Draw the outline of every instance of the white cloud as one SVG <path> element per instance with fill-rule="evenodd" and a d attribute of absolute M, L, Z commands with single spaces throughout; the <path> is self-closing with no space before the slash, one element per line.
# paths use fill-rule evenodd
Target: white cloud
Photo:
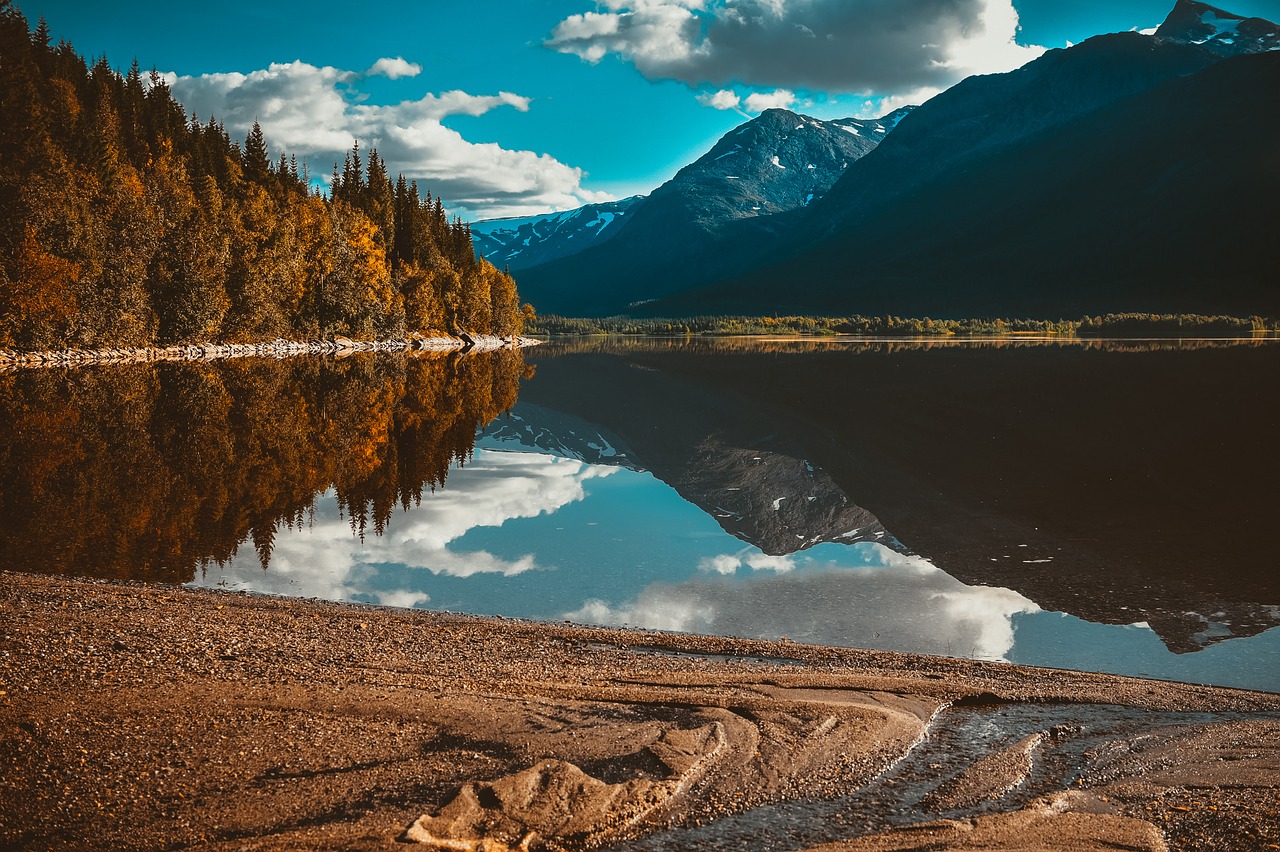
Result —
<path fill-rule="evenodd" d="M 794 93 L 782 88 L 771 92 L 751 92 L 744 99 L 731 89 L 723 89 L 713 92 L 705 92 L 697 95 L 698 103 L 720 110 L 735 110 L 745 115 L 757 114 L 771 108 L 791 109 L 799 100 Z"/>
<path fill-rule="evenodd" d="M 735 574 L 741 565 L 741 561 L 736 555 L 719 555 L 703 558 L 699 564 L 699 570 L 724 575 L 730 575 Z"/>
<path fill-rule="evenodd" d="M 944 88 L 970 74 L 1008 71 L 1042 54 L 1043 47 L 1017 45 L 1018 15 L 1010 0 L 659 0 L 607 0 L 604 11 L 570 16 L 556 26 L 545 44 L 593 63 L 611 54 L 630 62 L 647 78 L 679 80 L 692 87 L 741 85 L 884 96 L 926 88 Z"/>
<path fill-rule="evenodd" d="M 782 88 L 770 93 L 757 92 L 749 95 L 745 100 L 746 109 L 750 112 L 759 113 L 771 108 L 788 109 L 796 102 L 796 95 L 792 92 Z"/>
<path fill-rule="evenodd" d="M 512 563 L 486 560 L 487 554 L 473 552 L 454 554 L 449 545 L 475 527 L 499 527 L 508 520 L 549 514 L 584 497 L 583 482 L 612 475 L 617 468 L 589 465 L 581 461 L 530 453 L 477 450 L 470 464 L 449 473 L 449 488 L 435 493 L 400 518 L 392 530 L 368 545 L 380 561 L 396 561 L 457 577 L 478 573 L 518 574 L 536 567 L 530 555 Z"/>
<path fill-rule="evenodd" d="M 401 172 L 446 200 L 452 212 L 493 216 L 532 214 L 613 199 L 612 194 L 590 191 L 581 186 L 586 173 L 546 154 L 506 149 L 495 143 L 474 144 L 440 122 L 450 116 L 478 116 L 505 106 L 526 113 L 531 99 L 508 92 L 483 96 L 454 90 L 393 104 L 368 104 L 359 88 L 363 74 L 327 66 L 319 67 L 298 61 L 277 64 L 247 74 L 235 72 L 188 76 L 165 75 L 176 97 L 202 121 L 216 115 L 233 137 L 242 137 L 257 120 L 273 148 L 309 158 L 314 174 L 327 175 L 333 162 L 340 162 L 357 138 L 365 150 L 376 147 L 393 176 Z M 398 58 L 379 60 L 367 73 L 404 77 L 417 66 Z"/>
<path fill-rule="evenodd" d="M 857 117 L 864 118 L 876 118 L 884 116 L 902 107 L 909 106 L 919 106 L 942 92 L 942 88 L 924 87 L 899 94 L 870 99 L 863 104 L 862 109 L 858 111 Z"/>
<path fill-rule="evenodd" d="M 633 608 L 614 608 L 605 602 L 597 599 L 589 600 L 578 610 L 564 615 L 566 619 L 580 624 L 641 626 L 647 629 L 680 632 L 715 632 L 712 627 L 716 622 L 716 611 L 714 605 L 695 600 L 685 600 L 675 596 L 663 596 L 650 600 L 643 600 Z"/>
<path fill-rule="evenodd" d="M 712 107 L 718 110 L 725 110 L 738 109 L 740 105 L 740 97 L 731 90 L 720 90 L 713 93 L 701 93 L 696 98 L 702 105 Z"/>
<path fill-rule="evenodd" d="M 378 59 L 365 73 L 371 76 L 384 76 L 390 79 L 397 79 L 409 77 L 415 77 L 422 72 L 422 66 L 416 63 L 409 62 L 401 57 L 386 57 Z"/>

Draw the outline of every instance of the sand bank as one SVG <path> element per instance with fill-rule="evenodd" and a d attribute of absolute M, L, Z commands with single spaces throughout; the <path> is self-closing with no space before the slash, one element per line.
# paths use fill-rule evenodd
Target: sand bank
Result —
<path fill-rule="evenodd" d="M 0 574 L 0 846 L 7 848 L 398 848 L 410 840 L 449 849 L 590 848 L 658 834 L 663 848 L 707 846 L 722 825 L 769 834 L 776 814 L 792 813 L 787 849 L 1028 848 L 1264 848 L 1280 839 L 1280 696 L 991 663 L 754 641 L 584 628 L 207 591 Z M 1016 718 L 1024 728 L 966 756 L 920 757 L 950 726 Z"/>

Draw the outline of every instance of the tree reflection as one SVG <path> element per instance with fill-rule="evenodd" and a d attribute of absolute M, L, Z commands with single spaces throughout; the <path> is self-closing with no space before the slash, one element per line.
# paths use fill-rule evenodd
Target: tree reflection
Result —
<path fill-rule="evenodd" d="M 407 508 L 444 483 L 452 465 L 469 459 L 476 431 L 515 404 L 520 377 L 531 375 L 518 350 L 479 354 L 363 354 L 343 359 L 244 360 L 194 364 L 167 363 L 69 371 L 22 371 L 0 376 L 0 569 L 165 582 L 189 582 L 202 564 L 226 561 L 249 540 L 266 568 L 277 528 L 305 524 L 318 495 L 332 487 L 356 534 L 383 533 L 397 505 Z"/>

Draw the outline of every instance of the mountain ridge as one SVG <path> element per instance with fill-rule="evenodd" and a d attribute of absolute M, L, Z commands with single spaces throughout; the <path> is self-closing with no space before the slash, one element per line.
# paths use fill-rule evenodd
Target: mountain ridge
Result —
<path fill-rule="evenodd" d="M 1011 73 L 971 76 L 917 108 L 869 122 L 822 122 L 783 110 L 768 111 L 732 131 L 648 198 L 609 243 L 525 269 L 520 284 L 540 311 L 583 316 L 799 313 L 889 313 L 951 317 L 1028 312 L 1045 317 L 1119 312 L 1280 313 L 1280 297 L 1270 285 L 1266 200 L 1280 191 L 1268 141 L 1276 138 L 1272 63 L 1280 44 L 1280 25 L 1223 11 L 1198 0 L 1179 0 L 1155 34 L 1110 33 L 1046 53 Z M 797 179 L 812 154 L 795 155 L 795 139 L 817 124 L 845 145 L 822 150 L 827 186 L 816 191 Z"/>
<path fill-rule="evenodd" d="M 1196 0 L 1179 0 L 1174 8 L 1155 33 L 1156 37 L 1201 45 L 1223 56 L 1231 56 L 1280 49 L 1280 26 L 1261 18 L 1241 16 Z"/>
<path fill-rule="evenodd" d="M 561 258 L 606 241 L 614 236 L 628 220 L 627 216 L 644 200 L 644 196 L 636 195 L 616 201 L 591 204 L 571 210 L 524 217 L 510 217 L 481 220 L 469 225 L 476 254 L 498 267 L 517 271 Z"/>
<path fill-rule="evenodd" d="M 787 310 L 951 315 L 988 311 L 1072 315 L 1124 310 L 1251 313 L 1280 311 L 1280 296 L 1272 282 L 1266 206 L 1280 189 L 1280 169 L 1264 167 L 1280 124 L 1274 113 L 1247 111 L 1280 87 L 1280 53 L 1235 57 L 1081 117 L 1066 129 L 1038 137 L 1012 154 L 1005 150 L 969 163 L 967 169 L 880 208 L 876 215 L 844 226 L 813 247 L 732 281 L 690 292 L 653 306 L 654 311 L 741 312 L 763 302 Z M 1216 151 L 1201 145 L 1197 135 L 1169 130 L 1186 126 L 1188 103 L 1198 106 L 1197 121 L 1215 128 Z M 781 304 L 772 282 L 783 275 L 819 283 L 802 294 L 792 287 Z M 856 278 L 844 273 L 849 256 L 872 257 L 859 265 Z"/>
<path fill-rule="evenodd" d="M 768 245 L 781 220 L 821 198 L 844 170 L 879 145 L 880 137 L 891 135 L 904 113 L 900 110 L 878 119 L 843 119 L 827 122 L 786 110 L 768 110 L 721 137 L 710 150 L 648 196 L 610 242 L 522 271 L 521 289 L 542 312 L 577 312 L 612 311 L 636 302 L 668 295 L 721 269 L 745 270 L 756 256 L 752 247 Z"/>

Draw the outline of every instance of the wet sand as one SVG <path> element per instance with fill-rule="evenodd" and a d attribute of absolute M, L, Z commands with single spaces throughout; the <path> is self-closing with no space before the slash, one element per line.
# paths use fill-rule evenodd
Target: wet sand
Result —
<path fill-rule="evenodd" d="M 444 849 L 589 848 L 656 840 L 665 848 L 714 848 L 717 829 L 736 820 L 758 836 L 753 848 L 860 850 L 927 848 L 1222 849 L 1280 848 L 1280 695 L 940 658 L 729 639 L 585 628 L 176 588 L 0 574 L 0 848 L 402 848 L 406 840 Z M 1019 726 L 951 762 L 928 756 L 927 743 L 965 725 L 1015 717 Z M 772 813 L 804 813 L 800 833 L 772 834 Z"/>

